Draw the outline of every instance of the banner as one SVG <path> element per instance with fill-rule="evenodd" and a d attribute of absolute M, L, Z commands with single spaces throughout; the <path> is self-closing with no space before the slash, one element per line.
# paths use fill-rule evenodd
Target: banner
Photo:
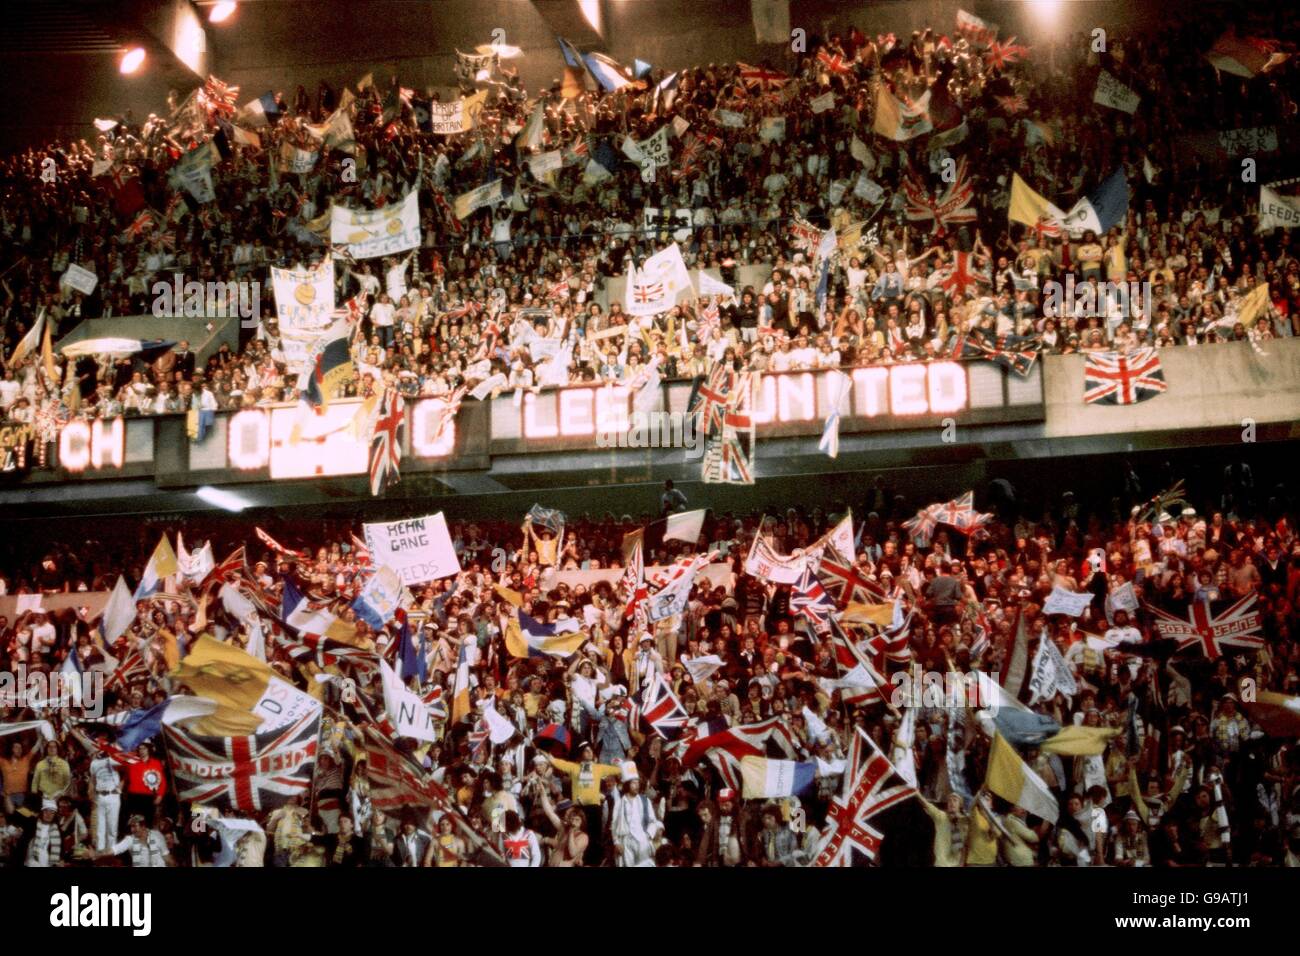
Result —
<path fill-rule="evenodd" d="M 669 140 L 670 126 L 666 124 L 651 136 L 635 144 L 644 157 L 658 167 L 669 166 L 671 161 Z"/>
<path fill-rule="evenodd" d="M 486 97 L 486 91 L 448 103 L 434 102 L 429 105 L 431 132 L 439 134 L 450 135 L 468 131 L 475 128 Z"/>
<path fill-rule="evenodd" d="M 1140 95 L 1123 84 L 1109 72 L 1101 70 L 1092 102 L 1131 114 L 1135 112 L 1140 101 Z"/>
<path fill-rule="evenodd" d="M 374 258 L 417 248 L 421 240 L 418 201 L 418 192 L 413 190 L 403 200 L 373 211 L 349 209 L 338 205 L 331 205 L 330 240 L 335 247 L 356 259 Z"/>
<path fill-rule="evenodd" d="M 810 101 L 810 106 L 811 110 L 815 115 L 829 110 L 834 107 L 835 99 L 833 91 L 828 91 Z"/>
<path fill-rule="evenodd" d="M 563 165 L 563 153 L 560 149 L 535 155 L 526 161 L 530 171 L 535 178 L 539 179 L 551 172 L 561 169 Z"/>
<path fill-rule="evenodd" d="M 84 294 L 91 294 L 97 285 L 97 274 L 74 263 L 69 265 L 67 270 L 61 279 L 60 283 Z"/>
<path fill-rule="evenodd" d="M 744 128 L 745 124 L 745 118 L 743 113 L 719 108 L 716 115 L 719 125 L 729 128 Z"/>
<path fill-rule="evenodd" d="M 453 206 L 456 218 L 464 219 L 479 209 L 499 203 L 505 198 L 503 179 L 497 179 L 486 183 L 456 197 Z"/>
<path fill-rule="evenodd" d="M 318 160 L 320 155 L 319 151 L 310 151 L 301 149 L 286 141 L 281 144 L 279 168 L 281 172 L 303 174 L 311 172 Z"/>
<path fill-rule="evenodd" d="M 445 517 L 442 513 L 425 517 L 389 523 L 363 524 L 367 547 L 374 565 L 391 567 L 406 585 L 419 584 L 458 574 L 461 569 L 449 533 Z"/>
<path fill-rule="evenodd" d="M 784 584 L 795 584 L 801 579 L 806 562 L 806 555 L 792 556 L 779 555 L 760 535 L 756 537 L 750 552 L 745 561 L 745 573 L 771 583 Z"/>
<path fill-rule="evenodd" d="M 178 161 L 171 171 L 170 178 L 174 187 L 184 188 L 197 203 L 206 203 L 215 200 L 211 169 L 216 160 L 216 148 L 209 142 L 186 154 Z"/>
<path fill-rule="evenodd" d="M 393 616 L 401 604 L 403 585 L 400 576 L 391 567 L 381 566 L 369 579 L 353 605 L 358 617 L 364 620 L 376 631 L 380 630 Z"/>
<path fill-rule="evenodd" d="M 1283 196 L 1268 185 L 1263 185 L 1261 189 L 1258 218 L 1258 232 L 1268 232 L 1275 228 L 1290 229 L 1300 224 L 1300 196 Z"/>
<path fill-rule="evenodd" d="M 283 269 L 272 265 L 271 276 L 276 304 L 278 325 L 281 333 L 293 336 L 311 335 L 326 328 L 331 324 L 334 307 L 334 274 L 332 257 L 327 255 L 315 267 L 304 269 Z"/>
<path fill-rule="evenodd" d="M 692 236 L 692 218 L 690 209 L 678 209 L 669 214 L 662 213 L 660 209 L 647 206 L 643 211 L 643 224 L 647 238 L 652 238 L 661 233 L 671 230 L 672 238 L 678 242 L 687 242 Z"/>
<path fill-rule="evenodd" d="M 399 736 L 421 740 L 432 743 L 439 740 L 438 726 L 430 709 L 421 698 L 407 687 L 385 660 L 381 658 L 379 664 L 383 690 L 384 708 Z"/>
<path fill-rule="evenodd" d="M 1063 614 L 1073 617 L 1078 617 L 1089 607 L 1093 596 L 1089 593 L 1074 593 L 1057 586 L 1052 591 L 1042 609 L 1044 614 Z"/>
<path fill-rule="evenodd" d="M 1038 648 L 1033 662 L 1029 686 L 1031 694 L 1030 706 L 1041 700 L 1051 700 L 1058 692 L 1069 698 L 1078 693 L 1078 686 L 1069 666 L 1052 640 L 1044 633 L 1040 639 Z"/>
<path fill-rule="evenodd" d="M 989 45 L 997 38 L 999 26 L 959 9 L 956 15 L 956 26 L 958 31 L 964 34 L 974 43 Z"/>

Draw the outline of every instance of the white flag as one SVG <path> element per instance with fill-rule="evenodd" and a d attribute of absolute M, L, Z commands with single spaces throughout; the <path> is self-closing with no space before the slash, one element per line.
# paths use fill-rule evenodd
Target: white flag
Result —
<path fill-rule="evenodd" d="M 379 662 L 383 688 L 385 709 L 399 735 L 429 742 L 437 742 L 437 726 L 429 709 L 420 697 L 408 689 L 389 665 L 381 658 Z"/>

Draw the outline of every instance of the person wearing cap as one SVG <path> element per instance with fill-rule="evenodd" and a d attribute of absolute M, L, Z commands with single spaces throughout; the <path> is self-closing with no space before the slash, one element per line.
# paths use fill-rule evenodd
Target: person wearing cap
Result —
<path fill-rule="evenodd" d="M 1124 816 L 1119 830 L 1114 839 L 1112 851 L 1112 864 L 1121 867 L 1150 867 L 1151 859 L 1147 837 L 1140 815 L 1134 810 L 1130 809 Z"/>
<path fill-rule="evenodd" d="M 641 791 L 641 779 L 634 762 L 628 761 L 622 765 L 620 776 L 620 791 L 614 802 L 610 820 L 610 833 L 613 840 L 616 865 L 623 867 L 653 867 L 655 850 L 664 833 L 664 827 L 650 798 Z"/>
<path fill-rule="evenodd" d="M 42 802 L 40 812 L 28 843 L 25 859 L 25 866 L 43 868 L 63 866 L 62 851 L 63 846 L 62 833 L 56 822 L 57 803 L 52 799 L 47 798 Z"/>
<path fill-rule="evenodd" d="M 638 641 L 638 650 L 634 659 L 631 677 L 630 692 L 634 694 L 650 684 L 658 674 L 662 674 L 665 669 L 663 658 L 655 646 L 655 636 L 649 631 L 642 631 Z"/>

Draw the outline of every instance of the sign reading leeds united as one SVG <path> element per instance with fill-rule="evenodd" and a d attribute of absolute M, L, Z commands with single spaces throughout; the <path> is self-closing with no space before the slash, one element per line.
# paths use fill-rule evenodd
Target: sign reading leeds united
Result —
<path fill-rule="evenodd" d="M 412 191 L 402 201 L 371 211 L 350 209 L 336 205 L 331 205 L 330 240 L 335 249 L 346 253 L 356 259 L 374 258 L 417 248 L 421 240 L 417 191 Z"/>
<path fill-rule="evenodd" d="M 414 585 L 458 574 L 461 570 L 449 533 L 445 517 L 442 513 L 430 516 L 389 523 L 364 524 L 365 538 L 375 566 L 386 566 L 397 572 L 403 584 Z"/>

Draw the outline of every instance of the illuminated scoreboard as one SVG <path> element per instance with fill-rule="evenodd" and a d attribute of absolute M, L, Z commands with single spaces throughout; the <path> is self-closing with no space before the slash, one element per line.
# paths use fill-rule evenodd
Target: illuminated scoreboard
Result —
<path fill-rule="evenodd" d="M 337 400 L 318 413 L 301 406 L 269 406 L 220 413 L 202 442 L 190 441 L 182 415 L 67 423 L 59 433 L 53 466 L 34 470 L 33 479 L 49 481 L 150 477 L 158 488 L 257 481 L 304 480 L 365 475 L 368 471 L 368 423 L 358 399 Z M 599 384 L 530 391 L 513 390 L 483 401 L 465 400 L 452 420 L 442 399 L 428 398 L 409 401 L 401 443 L 403 471 L 486 471 L 492 468 L 492 456 L 593 450 L 611 445 L 599 439 L 634 428 L 633 394 L 625 385 Z M 954 423 L 969 425 L 1043 421 L 1044 409 L 1041 363 L 1023 380 L 991 364 L 943 362 L 860 367 L 844 370 L 851 383 L 841 402 L 841 434 L 885 431 L 906 432 Z M 800 371 L 759 375 L 752 394 L 751 411 L 759 439 L 819 434 L 834 399 L 835 377 L 826 371 Z M 684 418 L 693 383 L 675 381 L 662 384 L 646 411 Z"/>
<path fill-rule="evenodd" d="M 958 424 L 1042 421 L 1044 413 L 1041 367 L 1037 364 L 1024 380 L 990 363 L 937 362 L 859 367 L 845 370 L 852 384 L 843 399 L 841 432 L 904 431 L 944 424 L 950 419 Z M 520 394 L 506 393 L 491 402 L 491 446 L 493 453 L 517 453 L 541 449 L 580 449 L 594 447 L 598 434 L 625 431 L 632 425 L 632 395 L 626 387 L 596 384 Z M 751 409 L 759 438 L 819 433 L 834 401 L 835 378 L 824 370 L 761 374 L 755 387 Z M 685 414 L 692 393 L 690 382 L 671 382 L 661 387 L 657 400 L 647 411 Z"/>

